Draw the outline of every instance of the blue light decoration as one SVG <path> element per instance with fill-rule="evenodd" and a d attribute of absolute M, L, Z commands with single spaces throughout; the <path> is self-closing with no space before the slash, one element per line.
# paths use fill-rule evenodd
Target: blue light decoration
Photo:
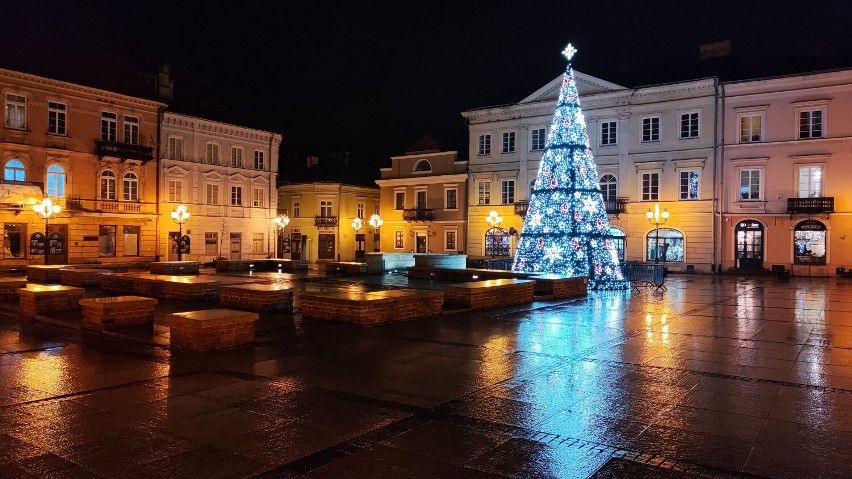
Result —
<path fill-rule="evenodd" d="M 610 234 L 610 227 L 599 185 L 594 157 L 589 145 L 588 133 L 579 101 L 579 96 L 570 61 L 576 51 L 570 43 L 563 53 L 569 61 L 563 80 L 556 109 L 549 130 L 538 174 L 532 185 L 529 204 L 512 269 L 516 272 L 557 274 L 569 277 L 589 276 L 588 288 L 594 290 L 615 290 L 628 289 L 628 282 L 624 280 L 619 264 L 615 245 Z"/>

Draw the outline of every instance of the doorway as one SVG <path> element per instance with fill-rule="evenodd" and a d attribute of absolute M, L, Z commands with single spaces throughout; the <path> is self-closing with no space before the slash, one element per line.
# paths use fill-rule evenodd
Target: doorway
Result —
<path fill-rule="evenodd" d="M 427 253 L 428 249 L 427 248 L 427 235 L 420 233 L 416 233 L 416 253 Z"/>
<path fill-rule="evenodd" d="M 318 243 L 318 260 L 335 260 L 335 234 L 319 234 Z"/>
<path fill-rule="evenodd" d="M 230 233 L 230 260 L 239 260 L 241 257 L 241 233 Z"/>
<path fill-rule="evenodd" d="M 366 252 L 365 248 L 366 242 L 366 234 L 356 234 L 355 239 L 356 246 L 355 249 L 355 261 L 362 261 L 366 258 L 365 254 Z"/>
<path fill-rule="evenodd" d="M 737 224 L 735 229 L 736 239 L 736 268 L 744 270 L 761 270 L 764 268 L 763 263 L 763 249 L 764 251 L 763 236 L 764 228 L 761 222 L 751 220 L 745 220 Z"/>
<path fill-rule="evenodd" d="M 293 260 L 301 260 L 302 244 L 302 236 L 300 232 L 295 232 L 290 234 L 290 243 L 291 247 L 290 258 Z"/>
<path fill-rule="evenodd" d="M 168 243 L 169 247 L 168 254 L 168 261 L 178 261 L 178 249 L 179 245 L 180 235 L 178 231 L 168 232 Z"/>
<path fill-rule="evenodd" d="M 47 244 L 48 256 L 48 264 L 57 265 L 67 264 L 68 260 L 68 255 L 66 242 L 68 225 L 60 224 L 55 225 L 49 225 L 48 229 Z"/>

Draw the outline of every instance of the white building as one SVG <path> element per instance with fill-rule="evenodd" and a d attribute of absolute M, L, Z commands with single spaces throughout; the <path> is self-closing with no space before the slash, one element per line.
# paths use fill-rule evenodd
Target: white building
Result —
<path fill-rule="evenodd" d="M 174 113 L 165 113 L 162 122 L 162 131 L 159 191 L 160 202 L 160 240 L 168 260 L 177 259 L 177 238 L 179 229 L 169 214 L 180 204 L 186 205 L 191 216 L 183 226 L 183 232 L 190 237 L 189 253 L 184 253 L 182 258 L 208 262 L 220 256 L 236 259 L 264 258 L 275 253 L 275 219 L 277 208 L 276 178 L 278 167 L 278 153 L 282 135 Z"/>

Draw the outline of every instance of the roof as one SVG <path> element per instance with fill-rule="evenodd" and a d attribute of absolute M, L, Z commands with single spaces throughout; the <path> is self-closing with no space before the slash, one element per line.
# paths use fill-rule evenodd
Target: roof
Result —
<path fill-rule="evenodd" d="M 405 155 L 413 155 L 425 153 L 434 153 L 440 151 L 440 147 L 431 135 L 425 135 L 413 145 L 406 150 Z"/>

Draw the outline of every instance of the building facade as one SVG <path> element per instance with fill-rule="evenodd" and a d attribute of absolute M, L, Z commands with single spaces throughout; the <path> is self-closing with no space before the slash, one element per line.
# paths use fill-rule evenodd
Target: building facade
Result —
<path fill-rule="evenodd" d="M 180 228 L 171 218 L 171 213 L 180 204 L 185 205 L 191 217 L 182 225 L 183 233 L 189 241 L 184 241 L 182 258 L 207 262 L 219 257 L 234 259 L 264 258 L 275 254 L 277 197 L 276 182 L 281 135 L 274 133 L 168 112 L 163 115 L 160 156 L 160 217 L 159 251 L 163 259 L 177 260 Z"/>
<path fill-rule="evenodd" d="M 852 169 L 848 166 L 852 158 L 852 70 L 839 71 L 727 83 L 723 84 L 723 163 L 720 189 L 721 203 L 719 250 L 723 269 L 748 273 L 783 267 L 797 276 L 830 276 L 836 274 L 837 268 L 852 269 L 852 249 L 849 245 L 852 228 Z"/>
<path fill-rule="evenodd" d="M 0 91 L 4 104 L 4 120 L 0 128 L 0 159 L 4 172 L 0 187 L 0 215 L 3 225 L 3 252 L 0 264 L 10 265 L 45 262 L 45 257 L 52 264 L 95 262 L 146 262 L 156 259 L 157 203 L 157 172 L 154 151 L 159 140 L 159 118 L 166 104 L 14 71 L 0 69 Z M 63 209 L 51 219 L 46 233 L 44 220 L 34 212 L 32 205 L 40 201 L 46 196 Z"/>
<path fill-rule="evenodd" d="M 381 190 L 381 207 L 384 223 L 381 229 L 381 252 L 394 252 L 464 254 L 466 248 L 467 162 L 458 160 L 456 151 L 442 151 L 427 137 L 404 155 L 391 158 L 391 167 L 381 169 L 381 179 L 376 181 Z"/>
<path fill-rule="evenodd" d="M 377 188 L 357 186 L 331 182 L 314 182 L 283 185 L 278 189 L 279 213 L 286 214 L 289 218 L 289 224 L 281 230 L 283 247 L 283 257 L 314 262 L 347 261 L 363 261 L 367 251 L 373 251 L 375 242 L 369 220 L 372 215 L 379 213 L 379 192 Z M 355 218 L 360 219 L 361 227 L 357 230 L 352 226 Z"/>
<path fill-rule="evenodd" d="M 574 71 L 591 146 L 596 159 L 600 184 L 621 259 L 629 261 L 660 261 L 673 271 L 711 271 L 714 267 L 714 197 L 718 156 L 715 148 L 717 80 L 709 79 L 631 89 Z M 470 164 L 469 189 L 468 254 L 473 257 L 493 256 L 486 234 L 492 226 L 485 220 L 492 209 L 504 218 L 502 228 L 522 230 L 531 183 L 536 177 L 562 80 L 560 76 L 517 104 L 472 110 L 461 113 L 470 123 L 469 150 Z M 659 226 L 649 222 L 645 214 L 657 206 L 670 213 L 668 220 Z M 514 256 L 516 237 L 512 237 L 506 256 Z"/>

